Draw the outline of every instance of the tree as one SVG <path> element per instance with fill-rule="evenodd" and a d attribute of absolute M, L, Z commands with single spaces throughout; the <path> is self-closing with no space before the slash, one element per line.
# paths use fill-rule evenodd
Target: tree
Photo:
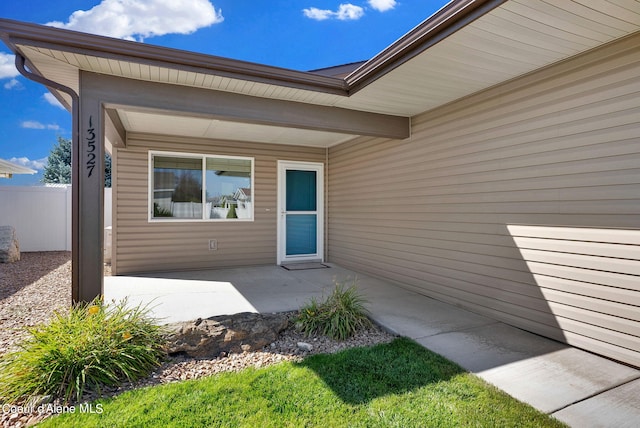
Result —
<path fill-rule="evenodd" d="M 71 141 L 58 136 L 58 142 L 52 149 L 49 155 L 46 167 L 45 165 L 42 181 L 44 183 L 71 184 L 71 164 L 72 146 Z"/>
<path fill-rule="evenodd" d="M 173 193 L 172 198 L 172 202 L 201 202 L 202 198 L 202 193 L 201 176 L 196 175 L 196 171 L 182 171 L 179 176 L 177 185 Z"/>
<path fill-rule="evenodd" d="M 42 183 L 71 184 L 71 168 L 72 146 L 71 140 L 62 137 L 58 137 L 58 143 L 52 149 L 49 155 L 47 163 L 44 169 Z M 105 159 L 105 187 L 111 187 L 111 156 L 106 152 Z"/>

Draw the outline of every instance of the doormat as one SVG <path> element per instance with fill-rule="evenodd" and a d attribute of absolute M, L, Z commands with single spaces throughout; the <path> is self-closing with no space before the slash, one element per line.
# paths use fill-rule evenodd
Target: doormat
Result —
<path fill-rule="evenodd" d="M 325 268 L 330 268 L 330 266 L 317 262 L 312 262 L 308 263 L 296 263 L 285 265 L 281 265 L 282 268 L 292 271 L 297 270 L 320 269 Z"/>

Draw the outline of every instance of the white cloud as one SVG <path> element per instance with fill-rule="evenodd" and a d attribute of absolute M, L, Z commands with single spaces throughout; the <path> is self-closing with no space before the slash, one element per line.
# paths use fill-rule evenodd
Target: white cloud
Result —
<path fill-rule="evenodd" d="M 8 160 L 13 163 L 37 170 L 43 170 L 46 164 L 47 164 L 48 158 L 44 158 L 36 160 L 31 160 L 26 157 L 22 157 L 18 158 L 14 157 Z"/>
<path fill-rule="evenodd" d="M 18 77 L 19 73 L 15 66 L 15 55 L 11 54 L 0 52 L 0 79 L 13 78 Z"/>
<path fill-rule="evenodd" d="M 336 14 L 339 20 L 356 20 L 360 18 L 364 15 L 364 10 L 362 7 L 356 6 L 352 4 L 340 4 L 339 8 Z"/>
<path fill-rule="evenodd" d="M 43 97 L 47 102 L 53 106 L 66 110 L 66 109 L 52 93 L 48 92 L 47 92 L 45 93 L 44 93 Z"/>
<path fill-rule="evenodd" d="M 55 27 L 125 39 L 142 41 L 144 38 L 169 34 L 190 34 L 201 28 L 224 21 L 221 11 L 216 9 L 208 0 L 103 0 L 100 4 L 87 11 L 81 10 L 76 11 L 71 15 L 66 23 L 57 21 L 46 24 Z"/>
<path fill-rule="evenodd" d="M 22 86 L 20 82 L 17 79 L 13 78 L 4 84 L 4 88 L 9 90 L 12 89 L 18 89 L 22 88 Z"/>
<path fill-rule="evenodd" d="M 303 14 L 308 18 L 320 21 L 328 19 L 332 17 L 334 13 L 330 10 L 323 10 L 313 7 L 309 8 L 303 9 Z"/>
<path fill-rule="evenodd" d="M 394 0 L 368 0 L 369 5 L 374 9 L 378 11 L 383 12 L 393 9 L 396 5 L 398 3 Z"/>
<path fill-rule="evenodd" d="M 35 121 L 24 121 L 20 124 L 22 128 L 33 129 L 46 129 L 46 126 L 39 122 Z"/>
<path fill-rule="evenodd" d="M 60 130 L 60 129 L 59 125 L 55 124 L 43 124 L 37 121 L 24 121 L 20 124 L 22 128 L 30 129 L 47 130 Z"/>
<path fill-rule="evenodd" d="M 361 18 L 364 14 L 364 8 L 348 3 L 346 4 L 340 4 L 337 10 L 335 11 L 323 9 L 319 9 L 314 7 L 303 9 L 303 14 L 308 18 L 320 21 L 328 19 L 349 20 L 356 20 Z"/>

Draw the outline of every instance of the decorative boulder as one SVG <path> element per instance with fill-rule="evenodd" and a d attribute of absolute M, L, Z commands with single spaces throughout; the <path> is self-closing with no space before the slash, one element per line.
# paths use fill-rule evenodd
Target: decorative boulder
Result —
<path fill-rule="evenodd" d="M 288 317 L 284 314 L 264 314 L 245 312 L 239 314 L 219 316 L 181 323 L 170 324 L 167 350 L 169 354 L 183 353 L 196 358 L 213 358 L 230 353 L 238 353 L 258 350 L 275 341 L 278 336 L 288 325 Z"/>
<path fill-rule="evenodd" d="M 20 256 L 19 245 L 15 229 L 13 226 L 0 226 L 0 263 L 12 263 L 20 260 Z"/>

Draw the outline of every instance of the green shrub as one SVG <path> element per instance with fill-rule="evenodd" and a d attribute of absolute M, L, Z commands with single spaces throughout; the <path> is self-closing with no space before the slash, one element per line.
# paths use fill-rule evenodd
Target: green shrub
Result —
<path fill-rule="evenodd" d="M 336 284 L 332 293 L 325 301 L 321 302 L 314 298 L 301 308 L 296 321 L 296 327 L 304 333 L 308 335 L 319 333 L 335 339 L 343 340 L 350 337 L 361 328 L 369 327 L 371 323 L 365 305 L 366 301 L 358 292 L 354 284 L 345 289 L 342 284 Z"/>
<path fill-rule="evenodd" d="M 0 402 L 19 402 L 37 395 L 51 395 L 62 398 L 67 401 L 74 396 L 79 400 L 85 390 L 100 391 L 100 387 L 117 385 L 126 380 L 132 381 L 148 375 L 162 360 L 164 353 L 163 329 L 150 318 L 146 307 L 127 307 L 125 301 L 112 305 L 103 305 L 101 300 L 97 299 L 90 303 L 76 305 L 64 314 L 57 312 L 49 323 L 28 329 L 29 336 L 20 346 L 19 350 L 4 356 L 0 361 Z"/>

